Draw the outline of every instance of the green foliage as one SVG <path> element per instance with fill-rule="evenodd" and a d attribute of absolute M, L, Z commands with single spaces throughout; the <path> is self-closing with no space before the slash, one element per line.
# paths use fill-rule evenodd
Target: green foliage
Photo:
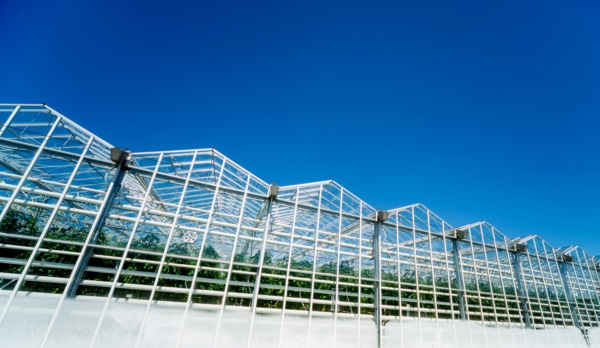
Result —
<path fill-rule="evenodd" d="M 39 227 L 36 225 L 36 221 L 35 216 L 26 214 L 22 212 L 12 209 L 10 209 L 2 221 L 0 225 L 0 231 L 8 233 L 12 233 L 25 235 L 30 236 L 37 236 L 41 232 Z"/>
<path fill-rule="evenodd" d="M 135 250 L 139 250 L 157 252 L 161 252 L 164 245 L 160 245 L 160 240 L 156 235 L 151 233 L 147 233 L 140 238 L 134 238 L 134 241 L 132 242 L 131 249 Z"/>
<path fill-rule="evenodd" d="M 256 278 L 256 273 L 258 269 L 255 265 L 257 264 L 261 254 L 257 251 L 253 256 L 249 258 L 243 253 L 238 253 L 234 255 L 234 264 L 232 267 L 232 273 L 230 277 L 230 283 L 228 291 L 230 293 L 249 294 L 253 294 L 254 285 Z M 228 297 L 227 300 L 227 305 L 244 306 L 250 306 L 250 299 L 246 298 Z M 265 257 L 265 261 L 270 260 L 270 258 Z"/>
<path fill-rule="evenodd" d="M 357 314 L 359 301 L 363 304 L 374 304 L 374 268 L 359 269 L 349 261 L 335 262 L 314 265 L 311 259 L 275 259 L 271 252 L 265 251 L 259 293 L 260 299 L 256 306 L 309 311 L 309 304 L 301 302 L 312 298 L 323 302 L 313 304 L 313 311 L 350 313 Z M 261 256 L 260 251 L 250 255 L 242 252 L 234 255 L 228 290 L 224 285 L 227 279 L 228 262 L 221 263 L 222 257 L 212 244 L 205 245 L 195 281 L 192 285 L 199 250 L 191 243 L 172 243 L 169 248 L 157 286 L 176 292 L 157 290 L 153 300 L 186 302 L 190 289 L 228 293 L 225 304 L 236 306 L 250 306 Z M 383 315 L 419 315 L 425 317 L 435 317 L 435 309 L 458 310 L 457 280 L 406 272 L 399 277 L 396 272 L 383 272 L 381 276 Z M 79 253 L 82 247 L 68 242 L 84 242 L 89 232 L 86 227 L 65 225 L 61 227 L 51 226 L 41 247 L 50 251 L 39 251 L 35 257 L 36 264 L 29 268 L 28 274 L 44 277 L 68 278 L 73 270 L 63 265 L 74 265 L 79 257 L 68 253 Z M 507 314 L 516 315 L 520 313 L 516 290 L 510 283 L 503 288 L 498 284 L 484 280 L 465 280 L 466 302 L 471 320 L 508 321 Z M 133 241 L 131 250 L 127 256 L 119 283 L 152 286 L 155 282 L 161 256 L 155 254 L 164 252 L 165 242 L 153 233 L 143 233 Z M 571 316 L 564 294 L 558 295 L 549 289 L 529 289 L 530 308 L 536 313 L 532 321 L 540 324 L 544 323 L 541 312 L 552 313 L 557 318 Z M 86 272 L 83 279 L 110 283 L 114 281 L 112 271 L 118 268 L 123 250 L 96 248 L 88 266 L 99 268 Z M 1 232 L 18 236 L 39 236 L 42 231 L 35 217 L 16 210 L 10 210 L 0 224 Z M 21 290 L 37 292 L 62 293 L 65 285 L 50 282 L 26 281 L 21 286 Z M 130 297 L 136 299 L 148 299 L 151 291 L 124 288 L 115 290 L 115 297 Z M 2 248 L 2 257 L 24 261 L 29 258 L 31 252 L 12 248 Z M 79 286 L 78 295 L 106 296 L 109 288 L 98 286 Z M 192 295 L 192 302 L 220 304 L 223 296 L 203 293 Z M 0 235 L 0 243 L 32 247 L 37 241 Z M 598 308 L 598 299 L 577 298 L 575 304 L 581 308 Z M 21 273 L 23 266 L 0 262 L 0 273 Z M 117 245 L 122 242 L 109 240 L 112 235 L 100 233 L 96 242 L 100 245 Z M 372 314 L 373 310 L 362 305 L 361 314 Z M 438 314 L 446 319 L 451 314 Z"/>

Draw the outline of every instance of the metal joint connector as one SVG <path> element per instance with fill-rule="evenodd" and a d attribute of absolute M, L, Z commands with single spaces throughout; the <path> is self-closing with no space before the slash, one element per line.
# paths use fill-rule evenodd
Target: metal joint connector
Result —
<path fill-rule="evenodd" d="M 388 219 L 390 214 L 388 211 L 378 210 L 376 213 L 376 221 L 379 222 L 384 222 Z"/>

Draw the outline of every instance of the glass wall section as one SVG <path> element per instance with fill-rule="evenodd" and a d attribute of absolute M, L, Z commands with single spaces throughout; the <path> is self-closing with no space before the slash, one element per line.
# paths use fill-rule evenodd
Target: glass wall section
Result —
<path fill-rule="evenodd" d="M 590 272 L 592 282 L 593 290 L 592 289 L 593 294 L 591 295 L 594 306 L 593 306 L 597 316 L 600 316 L 600 256 L 595 256 L 588 259 L 588 268 Z M 593 301 L 594 293 L 596 297 L 596 301 Z"/>
<path fill-rule="evenodd" d="M 459 230 L 467 231 L 466 239 L 458 241 L 465 292 L 467 316 L 469 320 L 486 322 L 503 323 L 521 323 L 515 280 L 513 276 L 514 271 L 511 267 L 511 262 L 508 250 L 508 238 L 488 223 L 483 222 L 459 228 Z"/>
<path fill-rule="evenodd" d="M 459 307 L 455 307 L 456 301 L 451 287 L 453 274 L 452 247 L 447 235 L 452 228 L 423 205 L 419 204 L 390 211 L 389 224 L 385 226 L 384 231 L 382 262 L 382 285 L 384 314 L 407 317 L 434 318 L 450 319 L 457 312 Z M 396 305 L 398 303 L 400 307 L 390 307 L 385 310 L 388 304 Z"/>
<path fill-rule="evenodd" d="M 555 251 L 550 245 L 537 235 L 518 239 L 519 244 L 527 245 L 527 252 L 518 254 L 519 261 L 522 271 L 521 275 L 527 302 L 529 306 L 532 323 L 533 327 L 543 327 L 547 325 L 556 325 L 560 326 L 573 325 L 573 319 L 569 310 L 569 301 L 561 275 L 560 268 Z"/>
<path fill-rule="evenodd" d="M 74 271 L 81 263 L 81 256 L 97 218 L 107 187 L 104 176 L 112 165 L 108 159 L 100 160 L 94 157 L 93 150 L 104 148 L 106 144 L 86 131 L 79 129 L 69 120 L 43 106 L 14 107 L 0 130 L 2 151 L 0 163 L 3 186 L 3 202 L 0 227 L 2 252 L 0 289 L 11 292 L 2 297 L 3 308 L 0 317 L 0 322 L 16 320 L 27 302 L 22 295 L 41 293 L 59 295 L 45 304 L 49 311 L 39 316 L 40 325 L 48 327 L 47 333 L 59 319 L 58 314 L 68 289 L 74 282 Z M 47 334 L 35 339 L 42 340 L 47 338 Z M 0 111 L 0 115 L 5 116 L 6 112 Z"/>
<path fill-rule="evenodd" d="M 372 307 L 373 269 L 371 261 L 371 273 L 364 271 L 370 281 L 365 285 L 364 298 L 360 296 L 361 280 L 360 272 L 362 267 L 360 250 L 364 243 L 364 253 L 372 253 L 372 239 L 367 238 L 361 239 L 361 233 L 365 227 L 361 223 L 361 203 L 356 197 L 332 181 L 282 188 L 276 201 L 273 206 L 273 216 L 265 253 L 265 260 L 258 305 L 269 308 L 283 308 L 317 316 L 327 313 L 358 315 L 361 299 L 370 304 L 364 308 Z M 372 215 L 374 210 L 365 206 L 364 210 Z M 261 297 L 266 299 L 269 294 L 271 301 L 260 301 Z M 372 260 L 372 254 L 368 256 Z"/>
<path fill-rule="evenodd" d="M 558 250 L 562 255 L 566 255 L 573 258 L 563 263 L 564 270 L 573 298 L 579 318 L 579 324 L 584 328 L 589 328 L 598 327 L 600 323 L 600 311 L 598 310 L 599 294 L 596 290 L 597 278 L 597 274 L 592 257 L 579 247 L 572 247 Z"/>

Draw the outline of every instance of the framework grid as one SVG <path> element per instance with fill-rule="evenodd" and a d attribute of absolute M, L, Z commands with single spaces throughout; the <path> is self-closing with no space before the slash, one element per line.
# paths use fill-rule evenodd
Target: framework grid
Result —
<path fill-rule="evenodd" d="M 538 342 L 552 341 L 552 329 L 576 329 L 589 347 L 598 345 L 591 334 L 600 324 L 600 260 L 579 247 L 553 248 L 539 234 L 510 239 L 486 221 L 454 228 L 420 203 L 387 211 L 376 210 L 333 180 L 281 187 L 263 181 L 214 149 L 202 149 L 138 153 L 116 148 L 44 104 L 0 104 L 0 335 L 36 297 L 51 299 L 33 346 L 50 345 L 58 329 L 67 319 L 72 301 L 87 301 L 96 308 L 85 341 L 88 346 L 102 345 L 117 307 L 127 302 L 135 304 L 138 311 L 130 346 L 143 346 L 157 308 L 174 308 L 179 316 L 172 332 L 172 345 L 185 346 L 184 337 L 199 312 L 213 317 L 208 346 L 221 346 L 232 313 L 242 313 L 244 344 L 258 347 L 268 335 L 284 346 L 287 323 L 299 323 L 297 329 L 315 338 L 342 335 L 350 328 L 358 338 L 357 345 L 372 336 L 374 346 L 401 345 L 404 339 L 393 332 L 398 325 L 450 325 L 459 331 L 464 323 L 482 326 L 487 341 L 495 331 L 534 333 Z M 315 330 L 323 318 L 333 321 L 332 333 Z M 264 324 L 266 318 L 277 318 L 273 324 Z"/>

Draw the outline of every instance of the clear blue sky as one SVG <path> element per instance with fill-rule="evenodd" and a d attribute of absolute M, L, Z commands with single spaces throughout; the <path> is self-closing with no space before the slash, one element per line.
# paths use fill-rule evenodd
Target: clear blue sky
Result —
<path fill-rule="evenodd" d="M 153 4 L 148 1 L 0 1 L 0 102 L 23 103 L 44 102 L 115 145 L 141 151 L 214 147 L 266 181 L 283 185 L 333 179 L 375 207 L 387 209 L 422 202 L 455 227 L 486 219 L 510 237 L 538 233 L 555 247 L 578 244 L 593 254 L 600 254 L 600 136 L 600 4 L 596 1 L 391 1 L 387 3 L 302 1 L 200 1 L 181 4 L 178 0 Z"/>

